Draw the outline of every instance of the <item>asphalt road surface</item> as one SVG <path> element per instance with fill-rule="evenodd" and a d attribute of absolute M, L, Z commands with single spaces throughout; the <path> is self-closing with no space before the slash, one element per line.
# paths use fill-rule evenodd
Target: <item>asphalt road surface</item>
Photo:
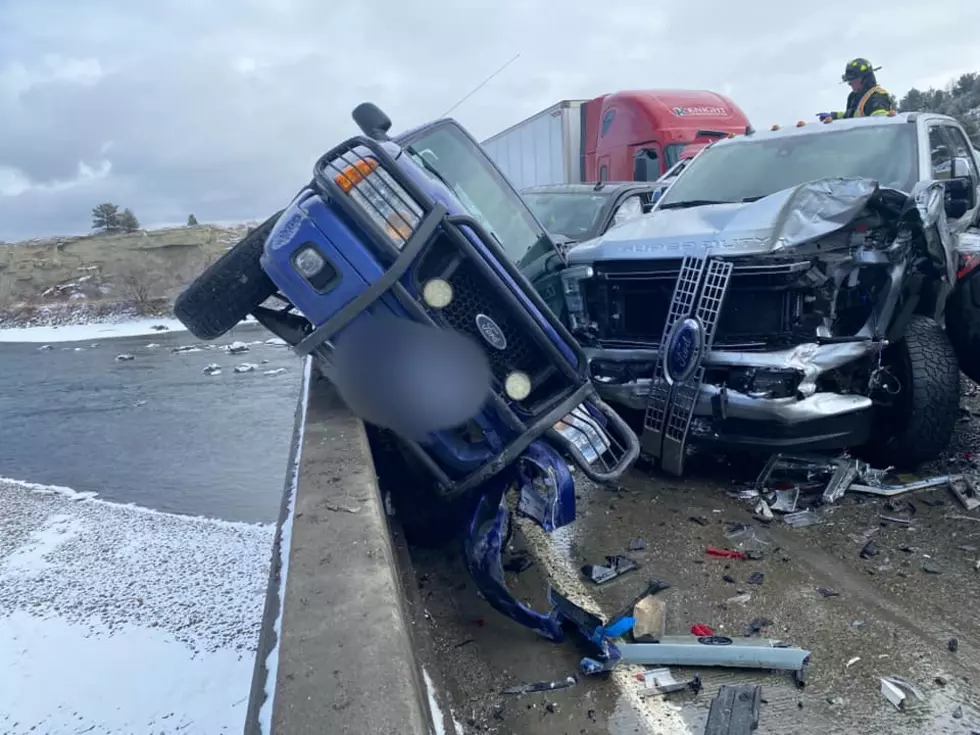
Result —
<path fill-rule="evenodd" d="M 602 678 L 582 678 L 570 689 L 518 697 L 500 694 L 510 686 L 576 675 L 582 651 L 574 642 L 550 643 L 497 614 L 474 592 L 456 543 L 435 550 L 401 546 L 414 567 L 405 580 L 427 671 L 437 671 L 453 702 L 453 713 L 466 731 L 520 735 L 702 733 L 712 697 L 724 683 L 759 683 L 763 688 L 759 734 L 810 732 L 894 734 L 980 732 L 980 630 L 975 613 L 980 580 L 980 511 L 968 514 L 946 488 L 902 497 L 889 509 L 884 499 L 850 493 L 828 511 L 823 524 L 793 529 L 778 518 L 767 526 L 752 519 L 753 504 L 727 495 L 737 480 L 754 480 L 758 465 L 733 466 L 724 458 L 705 458 L 685 479 L 665 478 L 649 468 L 637 467 L 614 492 L 578 481 L 578 520 L 550 538 L 526 522 L 514 536 L 513 548 L 530 552 L 534 565 L 508 580 L 517 595 L 544 611 L 548 582 L 578 602 L 608 616 L 641 591 L 648 578 L 668 580 L 666 633 L 688 634 L 693 623 L 705 623 L 722 635 L 743 636 L 750 620 L 770 619 L 762 634 L 812 651 L 807 686 L 800 691 L 789 674 L 736 670 L 674 668 L 676 677 L 700 673 L 704 687 L 700 694 L 678 693 L 662 698 L 640 698 L 634 671 L 623 667 Z M 625 553 L 632 538 L 643 538 L 647 548 L 631 554 L 643 567 L 598 588 L 576 571 L 585 563 L 600 562 L 606 554 Z M 737 522 L 755 528 L 764 553 L 760 561 L 718 559 L 704 554 L 707 546 L 734 548 L 726 533 Z M 980 410 L 975 395 L 968 395 L 949 463 L 960 469 L 977 443 L 978 421 L 968 411 Z M 924 698 L 900 712 L 880 694 L 880 677 L 895 675 L 915 683 Z M 863 559 L 860 552 L 870 538 L 879 553 Z M 764 573 L 761 585 L 747 581 L 754 572 Z M 909 523 L 885 521 L 881 515 L 899 516 Z M 748 603 L 728 602 L 747 593 Z M 839 594 L 824 597 L 821 588 Z"/>

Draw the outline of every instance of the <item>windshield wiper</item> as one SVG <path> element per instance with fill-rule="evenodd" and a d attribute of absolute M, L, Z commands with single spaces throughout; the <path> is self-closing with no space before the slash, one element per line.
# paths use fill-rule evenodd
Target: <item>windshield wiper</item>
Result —
<path fill-rule="evenodd" d="M 688 208 L 703 206 L 734 203 L 729 201 L 705 200 L 687 200 L 685 201 L 670 202 L 659 206 L 658 208 L 662 210 Z"/>

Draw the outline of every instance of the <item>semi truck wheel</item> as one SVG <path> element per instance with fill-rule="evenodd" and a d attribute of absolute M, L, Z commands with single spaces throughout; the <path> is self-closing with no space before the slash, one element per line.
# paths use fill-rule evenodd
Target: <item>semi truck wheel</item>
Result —
<path fill-rule="evenodd" d="M 900 389 L 891 408 L 880 408 L 870 446 L 870 458 L 882 466 L 910 468 L 935 459 L 948 447 L 959 416 L 960 376 L 955 352 L 944 330 L 936 321 L 917 314 L 911 318 L 903 339 L 887 348 L 884 356 L 886 364 L 898 382 Z"/>
<path fill-rule="evenodd" d="M 281 210 L 265 221 L 211 265 L 180 294 L 174 303 L 174 314 L 196 338 L 204 340 L 213 340 L 228 332 L 277 291 L 276 286 L 261 267 L 260 260 L 266 239 L 281 215 Z"/>

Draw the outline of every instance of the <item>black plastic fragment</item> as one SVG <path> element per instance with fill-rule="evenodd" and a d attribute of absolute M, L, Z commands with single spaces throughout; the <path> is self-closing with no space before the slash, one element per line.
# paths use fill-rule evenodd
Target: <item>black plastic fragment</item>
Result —
<path fill-rule="evenodd" d="M 605 557 L 605 564 L 587 564 L 582 567 L 582 573 L 596 584 L 603 584 L 612 580 L 631 570 L 637 569 L 639 565 L 632 559 L 623 555 L 611 555 Z"/>
<path fill-rule="evenodd" d="M 761 685 L 723 685 L 712 702 L 707 723 L 703 735 L 747 735 L 758 729 L 761 700 Z"/>

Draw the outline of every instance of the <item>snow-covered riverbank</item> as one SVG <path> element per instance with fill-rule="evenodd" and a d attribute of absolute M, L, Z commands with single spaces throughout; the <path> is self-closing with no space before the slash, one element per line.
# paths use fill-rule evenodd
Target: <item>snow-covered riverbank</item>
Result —
<path fill-rule="evenodd" d="M 243 728 L 268 577 L 274 527 L 175 515 L 105 501 L 67 489 L 0 479 L 0 640 L 6 641 L 0 656 L 0 733 L 84 733 L 240 733 Z"/>
<path fill-rule="evenodd" d="M 163 332 L 186 331 L 182 323 L 173 318 L 165 319 L 157 317 L 133 318 L 91 323 L 4 328 L 0 330 L 0 343 L 9 342 L 51 343 L 150 335 Z"/>

